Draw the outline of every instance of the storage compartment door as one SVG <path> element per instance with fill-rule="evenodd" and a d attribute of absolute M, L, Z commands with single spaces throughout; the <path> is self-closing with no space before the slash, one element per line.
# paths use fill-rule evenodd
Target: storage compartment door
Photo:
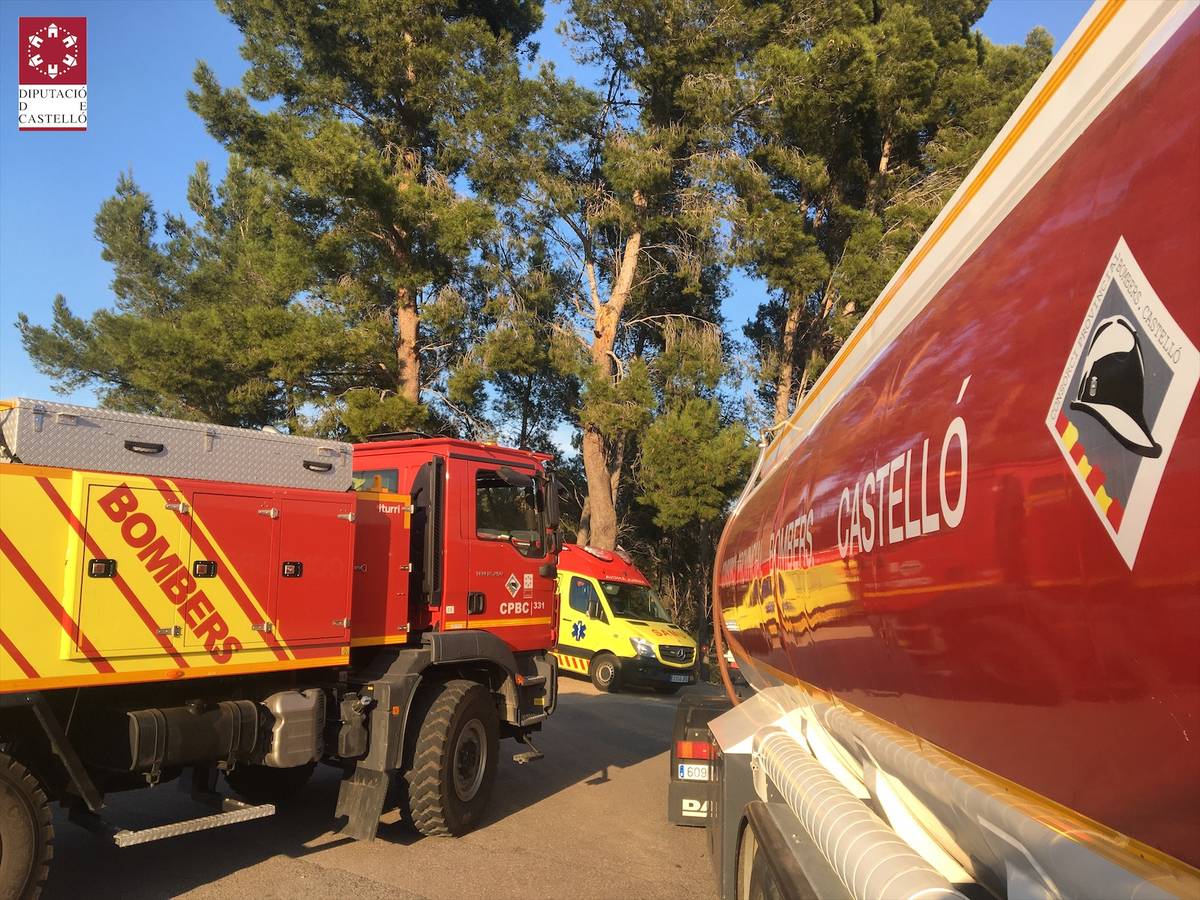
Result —
<path fill-rule="evenodd" d="M 276 629 L 281 642 L 287 644 L 316 641 L 348 642 L 354 529 L 353 516 L 355 499 L 352 494 L 334 499 L 286 498 L 282 500 L 280 524 L 281 535 L 277 579 Z"/>
<path fill-rule="evenodd" d="M 269 492 L 252 490 L 226 493 L 196 491 L 188 498 L 191 505 L 191 537 L 187 570 L 193 575 L 196 587 L 194 594 L 181 607 L 185 646 L 213 651 L 224 645 L 226 635 L 234 637 L 246 648 L 260 646 L 264 639 L 271 643 L 265 629 L 273 626 L 272 574 L 275 570 L 273 538 L 280 512 L 276 501 Z"/>
<path fill-rule="evenodd" d="M 354 530 L 354 559 L 352 615 L 352 641 L 355 646 L 405 642 L 411 629 L 409 604 L 411 524 L 408 496 L 382 492 L 358 492 Z"/>
<path fill-rule="evenodd" d="M 181 580 L 185 574 L 186 535 L 176 513 L 167 509 L 164 497 L 155 488 L 93 483 L 85 486 L 87 502 L 82 518 L 87 537 L 82 546 L 78 596 L 78 619 L 81 632 L 106 656 L 164 652 L 164 642 L 172 641 L 178 620 L 176 608 L 168 592 L 181 590 Z"/>

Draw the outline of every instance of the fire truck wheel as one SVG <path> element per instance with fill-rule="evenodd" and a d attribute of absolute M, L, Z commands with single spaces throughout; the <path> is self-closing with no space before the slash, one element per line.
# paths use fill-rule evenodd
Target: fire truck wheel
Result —
<path fill-rule="evenodd" d="M 292 799 L 306 786 L 314 771 L 316 762 L 307 765 L 290 768 L 279 768 L 257 765 L 242 764 L 225 773 L 225 778 L 231 789 L 248 802 L 256 804 L 269 803 L 281 805 Z"/>
<path fill-rule="evenodd" d="M 445 683 L 426 686 L 418 699 L 407 735 L 404 774 L 401 780 L 401 807 L 406 819 L 424 835 L 462 835 L 478 824 L 490 795 L 497 765 L 499 723 L 491 694 L 483 685 L 467 680 L 452 680 Z"/>
<path fill-rule="evenodd" d="M 590 676 L 593 684 L 598 690 L 613 693 L 618 692 L 620 685 L 620 676 L 618 664 L 614 655 L 603 651 L 592 658 L 589 669 Z"/>
<path fill-rule="evenodd" d="M 21 764 L 4 753 L 0 753 L 0 898 L 33 898 L 39 895 L 45 882 L 52 853 L 53 829 L 47 796 L 36 778 Z"/>

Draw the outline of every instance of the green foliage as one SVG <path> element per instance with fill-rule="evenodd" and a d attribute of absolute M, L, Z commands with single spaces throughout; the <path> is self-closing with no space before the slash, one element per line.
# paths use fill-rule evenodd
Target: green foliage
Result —
<path fill-rule="evenodd" d="M 745 427 L 740 423 L 723 425 L 719 401 L 695 397 L 660 414 L 648 428 L 644 436 L 639 477 L 644 490 L 638 501 L 654 508 L 654 523 L 665 529 L 684 528 L 721 518 L 731 495 L 743 485 L 757 448 L 747 445 Z"/>
<path fill-rule="evenodd" d="M 511 106 L 519 88 L 519 47 L 541 23 L 541 4 L 512 0 L 502 3 L 348 0 L 319 4 L 298 0 L 217 0 L 243 34 L 242 54 L 250 65 L 240 89 L 223 89 L 210 69 L 201 62 L 189 100 L 216 139 L 289 185 L 288 209 L 317 249 L 317 289 L 348 323 L 375 322 L 376 343 L 366 349 L 374 364 L 364 371 L 359 404 L 374 396 L 390 408 L 377 416 L 392 421 L 399 412 L 387 397 L 394 391 L 419 404 L 422 389 L 437 380 L 441 364 L 422 374 L 422 348 L 438 342 L 419 322 L 422 306 L 465 275 L 469 254 L 494 232 L 495 223 L 488 203 L 458 191 L 455 180 L 470 173 L 479 146 L 505 146 L 517 114 Z M 435 349 L 431 363 L 448 363 Z"/>
<path fill-rule="evenodd" d="M 235 157 L 223 182 L 213 191 L 205 164 L 198 165 L 188 185 L 192 222 L 180 215 L 166 215 L 163 233 L 152 200 L 127 174 L 120 177 L 115 195 L 103 204 L 95 220 L 103 258 L 113 265 L 116 308 L 99 310 L 86 321 L 72 313 L 63 297 L 56 298 L 50 327 L 35 325 L 23 314 L 18 322 L 24 346 L 37 368 L 56 379 L 62 391 L 96 385 L 104 405 L 126 410 L 237 425 L 282 424 L 296 431 L 306 427 L 301 408 L 317 393 L 336 388 L 365 362 L 356 346 L 359 336 L 304 293 L 312 279 L 312 262 L 303 235 L 279 206 L 279 185 L 267 176 L 247 169 Z"/>
<path fill-rule="evenodd" d="M 986 7 L 986 0 L 880 0 L 874 3 L 798 2 L 762 6 L 757 28 L 744 29 L 738 39 L 741 77 L 716 92 L 736 154 L 724 168 L 736 196 L 733 215 L 736 261 L 767 281 L 773 295 L 744 331 L 755 350 L 760 398 L 782 415 L 795 394 L 811 384 L 851 331 L 1051 57 L 1049 35 L 1035 28 L 1023 46 L 996 47 L 971 29 Z M 776 397 L 780 384 L 790 395 Z"/>
<path fill-rule="evenodd" d="M 339 414 L 350 439 L 363 439 L 372 434 L 405 431 L 422 431 L 429 425 L 430 415 L 426 408 L 394 393 L 380 393 L 367 388 L 353 388 L 343 394 L 344 408 Z"/>

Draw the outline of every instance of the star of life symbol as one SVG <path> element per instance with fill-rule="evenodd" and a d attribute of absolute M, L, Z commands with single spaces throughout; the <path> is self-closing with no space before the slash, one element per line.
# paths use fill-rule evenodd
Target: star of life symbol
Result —
<path fill-rule="evenodd" d="M 511 574 L 505 584 L 506 587 L 511 596 L 515 598 L 517 593 L 520 588 L 520 583 L 514 574 Z"/>
<path fill-rule="evenodd" d="M 27 65 L 47 78 L 56 79 L 62 74 L 79 65 L 78 50 L 79 38 L 76 34 L 52 21 L 28 35 L 25 46 Z"/>
<path fill-rule="evenodd" d="M 572 635 L 574 640 L 578 642 L 584 640 L 586 633 L 586 624 L 581 621 L 576 621 L 572 627 Z"/>
<path fill-rule="evenodd" d="M 1076 336 L 1048 412 L 1046 424 L 1094 512 L 1129 568 L 1133 567 L 1165 467 L 1200 376 L 1200 354 L 1154 291 L 1122 236 L 1117 243 Z"/>

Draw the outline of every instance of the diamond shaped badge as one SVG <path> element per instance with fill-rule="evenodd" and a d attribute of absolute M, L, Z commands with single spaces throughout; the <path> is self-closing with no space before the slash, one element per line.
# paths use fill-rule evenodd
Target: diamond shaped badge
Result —
<path fill-rule="evenodd" d="M 1045 422 L 1092 508 L 1129 568 L 1133 567 L 1159 484 L 1200 374 L 1200 354 L 1157 295 L 1122 237 L 1116 246 L 1073 343 Z"/>

